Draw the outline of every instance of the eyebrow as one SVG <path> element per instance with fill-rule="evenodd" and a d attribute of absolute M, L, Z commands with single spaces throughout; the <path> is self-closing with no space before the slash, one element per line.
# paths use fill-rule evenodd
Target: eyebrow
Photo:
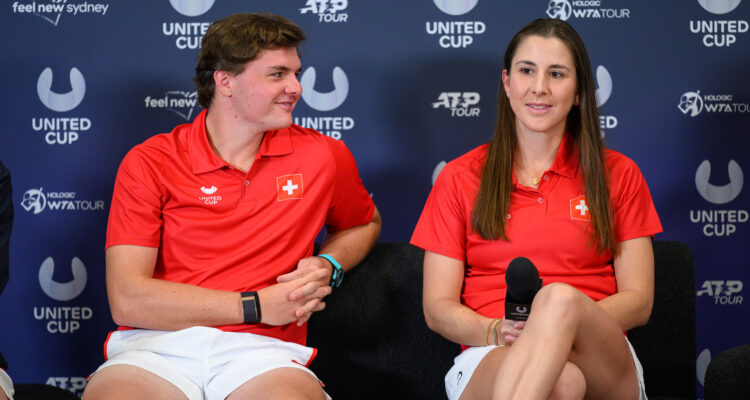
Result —
<path fill-rule="evenodd" d="M 290 71 L 290 68 L 287 67 L 282 65 L 277 65 L 275 66 L 271 66 L 268 68 L 269 70 L 285 72 Z M 294 72 L 298 73 L 301 72 L 302 68 L 301 67 Z"/>
<path fill-rule="evenodd" d="M 516 61 L 516 65 L 520 64 L 532 66 L 537 66 L 534 62 L 526 60 L 521 60 L 517 62 Z M 564 65 L 560 64 L 553 64 L 548 67 L 550 68 L 563 69 L 570 70 L 570 68 Z"/>

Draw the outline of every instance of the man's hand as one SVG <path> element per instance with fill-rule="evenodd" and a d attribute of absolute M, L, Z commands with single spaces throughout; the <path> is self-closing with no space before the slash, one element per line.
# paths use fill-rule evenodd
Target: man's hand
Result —
<path fill-rule="evenodd" d="M 319 257 L 308 257 L 300 260 L 295 271 L 277 277 L 278 284 L 261 290 L 259 294 L 263 293 L 261 301 L 263 322 L 272 325 L 282 325 L 296 320 L 298 326 L 307 322 L 313 312 L 321 310 L 326 306 L 322 299 L 331 293 L 330 282 L 333 266 L 326 260 Z M 266 317 L 267 308 L 273 315 Z M 265 305 L 269 300 L 272 304 Z"/>

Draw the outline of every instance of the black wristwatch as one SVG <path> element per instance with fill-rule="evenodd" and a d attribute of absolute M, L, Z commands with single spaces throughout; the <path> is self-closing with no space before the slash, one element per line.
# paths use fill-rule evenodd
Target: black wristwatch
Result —
<path fill-rule="evenodd" d="M 330 284 L 331 288 L 338 287 L 340 286 L 344 276 L 344 271 L 340 264 L 331 256 L 327 254 L 321 254 L 317 256 L 328 260 L 332 264 L 333 268 L 332 275 L 331 274 Z"/>

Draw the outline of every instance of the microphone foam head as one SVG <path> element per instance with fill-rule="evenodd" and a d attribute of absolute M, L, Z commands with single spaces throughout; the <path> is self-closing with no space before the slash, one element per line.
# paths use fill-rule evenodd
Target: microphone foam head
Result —
<path fill-rule="evenodd" d="M 530 303 L 534 297 L 539 288 L 539 274 L 537 269 L 529 259 L 524 257 L 516 257 L 509 264 L 505 275 L 508 294 L 518 301 Z"/>

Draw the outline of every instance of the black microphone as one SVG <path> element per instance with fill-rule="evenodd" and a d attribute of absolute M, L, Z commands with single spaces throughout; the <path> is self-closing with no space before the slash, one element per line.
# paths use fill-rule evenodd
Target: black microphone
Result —
<path fill-rule="evenodd" d="M 505 276 L 507 289 L 505 303 L 505 319 L 520 321 L 525 321 L 528 319 L 532 301 L 536 294 L 542 286 L 542 279 L 539 278 L 538 270 L 530 260 L 524 257 L 517 257 L 510 261 Z"/>

